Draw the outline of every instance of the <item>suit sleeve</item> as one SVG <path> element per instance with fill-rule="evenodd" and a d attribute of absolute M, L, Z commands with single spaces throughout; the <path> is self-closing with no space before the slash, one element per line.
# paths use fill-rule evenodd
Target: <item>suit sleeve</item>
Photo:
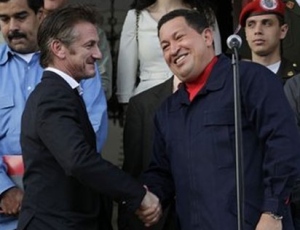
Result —
<path fill-rule="evenodd" d="M 83 184 L 94 189 L 100 193 L 111 197 L 119 202 L 125 203 L 129 211 L 135 211 L 139 206 L 145 194 L 145 189 L 138 183 L 124 172 L 102 158 L 100 154 L 97 154 L 96 150 L 88 143 L 86 135 L 84 135 L 82 126 L 88 124 L 82 124 L 79 111 L 80 107 L 76 99 L 76 95 L 71 93 L 66 93 L 64 89 L 60 89 L 46 93 L 41 97 L 37 106 L 37 133 L 45 146 L 64 170 L 66 175 L 75 178 Z"/>

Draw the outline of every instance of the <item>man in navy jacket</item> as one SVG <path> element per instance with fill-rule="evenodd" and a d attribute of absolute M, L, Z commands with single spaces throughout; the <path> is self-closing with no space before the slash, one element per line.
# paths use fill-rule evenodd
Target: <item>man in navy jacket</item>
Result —
<path fill-rule="evenodd" d="M 233 230 L 237 229 L 236 182 L 235 177 L 235 139 L 234 116 L 233 73 L 230 59 L 223 55 L 215 56 L 214 51 L 212 33 L 204 16 L 194 11 L 182 10 L 176 10 L 165 15 L 160 21 L 158 27 L 158 32 L 165 59 L 172 71 L 183 83 L 179 89 L 162 104 L 155 117 L 154 154 L 150 167 L 144 177 L 150 191 L 154 192 L 160 199 L 163 205 L 167 204 L 176 195 L 176 206 L 181 229 L 196 230 Z M 245 198 L 244 206 L 245 214 L 244 230 L 260 230 L 267 229 L 278 230 L 283 229 L 290 230 L 294 229 L 289 208 L 289 196 L 295 179 L 299 173 L 299 135 L 292 112 L 284 95 L 280 80 L 271 71 L 260 65 L 248 62 L 240 62 L 241 115 L 242 127 Z"/>

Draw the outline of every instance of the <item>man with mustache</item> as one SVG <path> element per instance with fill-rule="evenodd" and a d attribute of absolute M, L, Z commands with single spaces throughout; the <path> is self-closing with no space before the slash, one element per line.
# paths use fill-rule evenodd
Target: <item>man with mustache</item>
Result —
<path fill-rule="evenodd" d="M 265 66 L 281 78 L 283 83 L 288 79 L 292 77 L 300 71 L 296 64 L 288 60 L 282 56 L 282 48 L 281 50 L 282 42 L 286 36 L 289 28 L 284 18 L 285 10 L 285 4 L 280 0 L 267 1 L 265 0 L 255 0 L 248 3 L 243 9 L 240 15 L 240 25 L 245 28 L 245 33 L 247 42 L 251 50 L 252 61 L 261 64 Z"/>
<path fill-rule="evenodd" d="M 16 229 L 17 219 L 23 196 L 23 191 L 17 186 L 8 173 L 15 173 L 20 176 L 21 171 L 15 172 L 11 172 L 5 159 L 21 159 L 18 157 L 22 154 L 19 142 L 21 117 L 27 98 L 40 80 L 42 75 L 43 69 L 39 63 L 40 54 L 37 42 L 37 33 L 38 27 L 43 17 L 43 0 L 0 0 L 0 27 L 6 43 L 0 46 L 0 213 L 0 230 L 11 230 Z M 88 80 L 84 80 L 80 83 L 84 91 L 83 98 L 85 102 L 91 123 L 97 136 L 97 150 L 101 150 L 107 134 L 107 125 L 106 102 L 105 96 L 102 88 L 98 71 L 96 70 L 97 77 Z"/>

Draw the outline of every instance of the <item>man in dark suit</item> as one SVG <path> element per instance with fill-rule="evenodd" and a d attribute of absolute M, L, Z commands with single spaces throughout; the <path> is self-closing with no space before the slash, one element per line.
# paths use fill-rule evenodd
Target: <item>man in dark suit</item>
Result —
<path fill-rule="evenodd" d="M 124 156 L 123 170 L 138 179 L 142 172 L 148 168 L 152 153 L 152 149 L 154 130 L 154 123 L 153 123 L 155 111 L 167 97 L 171 95 L 175 88 L 176 89 L 179 81 L 177 77 L 172 77 L 166 81 L 133 97 L 130 99 L 126 113 L 126 117 L 123 136 Z M 123 207 L 119 207 L 118 225 L 120 230 L 137 230 L 148 229 L 143 224 L 135 215 L 131 215 L 124 210 Z M 172 202 L 172 204 L 164 210 L 163 216 L 159 222 L 150 228 L 152 230 L 173 230 L 177 229 L 176 222 L 175 202 Z"/>
<path fill-rule="evenodd" d="M 94 62 L 102 57 L 97 45 L 99 41 L 96 23 L 96 14 L 90 7 L 80 6 L 72 6 L 57 11 L 47 17 L 40 26 L 38 33 L 38 42 L 41 53 L 40 63 L 45 69 L 41 82 L 32 93 L 28 100 L 22 117 L 21 134 L 21 143 L 25 166 L 24 183 L 25 192 L 18 224 L 18 230 L 48 229 L 71 230 L 95 230 L 99 228 L 99 209 L 101 209 L 99 201 L 99 194 L 110 196 L 132 212 L 138 210 L 149 218 L 144 219 L 147 226 L 156 223 L 161 213 L 159 200 L 140 184 L 119 169 L 103 159 L 100 154 L 96 152 L 96 142 L 95 135 L 87 114 L 84 102 L 81 97 L 82 91 L 78 82 L 86 76 L 91 77 L 95 75 Z"/>

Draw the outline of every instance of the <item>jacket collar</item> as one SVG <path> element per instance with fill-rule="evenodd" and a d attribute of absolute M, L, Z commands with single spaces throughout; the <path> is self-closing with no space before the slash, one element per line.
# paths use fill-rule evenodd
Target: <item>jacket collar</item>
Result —
<path fill-rule="evenodd" d="M 226 55 L 221 54 L 219 57 L 217 62 L 213 68 L 211 73 L 208 79 L 206 84 L 196 96 L 193 101 L 196 100 L 199 95 L 203 95 L 207 94 L 211 92 L 217 91 L 223 88 L 227 75 L 228 77 L 228 73 L 232 69 L 227 67 L 231 66 L 230 62 L 230 59 L 225 56 Z M 174 95 L 172 102 L 171 110 L 178 110 L 181 106 L 183 104 L 188 105 L 192 102 L 189 99 L 187 90 L 186 89 L 184 84 L 181 84 L 181 85 L 178 90 Z"/>

